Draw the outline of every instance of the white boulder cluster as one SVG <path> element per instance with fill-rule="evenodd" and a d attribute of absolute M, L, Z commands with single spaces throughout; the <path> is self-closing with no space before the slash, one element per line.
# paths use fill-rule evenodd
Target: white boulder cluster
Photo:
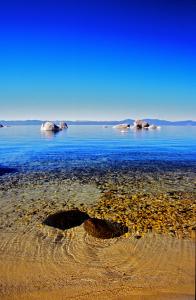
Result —
<path fill-rule="evenodd" d="M 44 122 L 41 126 L 41 131 L 50 131 L 57 132 L 63 130 L 61 129 L 65 129 L 68 128 L 67 124 L 64 122 L 60 122 L 59 126 L 58 124 L 57 126 L 54 122 L 48 121 Z"/>
<path fill-rule="evenodd" d="M 113 128 L 120 129 L 122 130 L 131 128 L 132 129 L 138 129 L 136 130 L 145 129 L 160 129 L 160 126 L 157 126 L 153 124 L 149 124 L 149 123 L 143 120 L 135 120 L 133 126 L 132 126 L 129 124 L 120 124 L 113 126 Z"/>
<path fill-rule="evenodd" d="M 137 129 L 159 129 L 160 127 L 153 124 L 150 125 L 149 123 L 143 120 L 137 120 L 134 122 L 134 126 L 133 127 Z"/>

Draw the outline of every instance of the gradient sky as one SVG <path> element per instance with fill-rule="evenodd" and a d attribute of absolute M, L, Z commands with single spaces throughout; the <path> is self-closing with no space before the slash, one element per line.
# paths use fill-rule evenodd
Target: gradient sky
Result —
<path fill-rule="evenodd" d="M 7 0 L 0 3 L 0 119 L 57 119 L 74 120 L 78 119 L 107 120 L 130 118 L 143 118 L 148 117 L 174 120 L 191 119 L 196 120 L 196 0 L 160 0 L 156 1 L 140 0 L 104 0 L 79 1 L 75 0 L 53 1 L 20 0 L 12 1 Z"/>

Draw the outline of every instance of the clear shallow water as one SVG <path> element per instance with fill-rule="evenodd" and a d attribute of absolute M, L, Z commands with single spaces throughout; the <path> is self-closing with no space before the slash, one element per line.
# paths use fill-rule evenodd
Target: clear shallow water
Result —
<path fill-rule="evenodd" d="M 163 127 L 159 130 L 145 130 L 139 131 L 129 130 L 125 132 L 115 129 L 111 127 L 105 128 L 101 126 L 71 126 L 66 130 L 59 132 L 55 134 L 51 132 L 41 132 L 39 126 L 13 126 L 0 129 L 0 167 L 15 168 L 19 171 L 25 171 L 54 170 L 69 166 L 80 166 L 87 167 L 92 165 L 97 166 L 111 163 L 115 164 L 128 162 L 133 164 L 137 162 L 149 164 L 153 161 L 158 162 L 176 162 L 180 164 L 185 162 L 191 165 L 196 163 L 196 127 L 183 126 L 175 127 Z"/>

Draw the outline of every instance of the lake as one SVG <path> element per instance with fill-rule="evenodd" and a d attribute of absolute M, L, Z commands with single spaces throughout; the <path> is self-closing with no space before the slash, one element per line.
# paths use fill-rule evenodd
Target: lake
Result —
<path fill-rule="evenodd" d="M 41 132 L 39 126 L 19 126 L 5 127 L 0 129 L 0 163 L 1 167 L 10 168 L 14 168 L 18 171 L 26 171 L 53 170 L 76 166 L 103 166 L 109 164 L 119 164 L 128 163 L 134 166 L 134 164 L 141 165 L 144 163 L 149 165 L 153 162 L 157 163 L 161 162 L 194 165 L 196 161 L 196 127 L 181 127 L 165 126 L 158 130 L 136 130 L 130 129 L 123 132 L 110 126 L 106 129 L 101 126 L 84 126 L 73 125 L 67 129 L 56 133 L 50 132 Z"/>
<path fill-rule="evenodd" d="M 139 287 L 139 293 L 148 286 L 156 291 L 157 287 L 167 292 L 170 287 L 172 295 L 178 289 L 185 295 L 182 299 L 189 299 L 186 295 L 194 295 L 195 263 L 195 242 L 192 238 L 195 226 L 196 191 L 195 187 L 196 145 L 196 127 L 163 127 L 159 130 L 146 130 L 136 131 L 132 129 L 122 132 L 111 127 L 105 128 L 101 126 L 71 126 L 66 130 L 54 134 L 50 132 L 41 132 L 39 126 L 13 126 L 0 129 L 0 250 L 1 260 L 0 271 L 2 295 L 19 295 L 19 299 L 32 299 L 28 295 L 33 291 L 40 291 L 40 299 L 48 299 L 48 294 L 54 299 L 59 299 L 62 294 L 68 299 L 67 292 L 72 287 L 75 291 L 81 286 L 83 290 L 96 290 L 100 286 L 105 293 L 105 283 L 117 293 L 121 290 L 134 291 L 134 287 Z M 107 224 L 105 232 L 109 231 L 109 238 L 94 234 L 101 224 Z M 52 289 L 60 293 L 55 298 Z M 86 296 L 82 291 L 77 294 L 84 299 L 81 295 Z M 37 292 L 32 297 L 37 299 Z M 84 212 L 87 219 L 83 220 Z"/>

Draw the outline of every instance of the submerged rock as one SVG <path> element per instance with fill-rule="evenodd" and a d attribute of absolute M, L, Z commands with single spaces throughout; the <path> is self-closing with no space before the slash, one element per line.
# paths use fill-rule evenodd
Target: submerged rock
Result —
<path fill-rule="evenodd" d="M 101 219 L 94 218 L 90 218 L 84 222 L 84 228 L 87 233 L 97 238 L 107 239 L 121 236 L 122 235 L 128 231 L 128 228 L 119 223 L 115 222 L 111 222 Z"/>
<path fill-rule="evenodd" d="M 62 211 L 58 212 L 54 214 L 48 216 L 43 222 L 43 224 L 56 228 L 64 230 L 69 229 L 73 227 L 80 226 L 83 222 L 89 218 L 88 214 L 81 211 L 77 209 L 72 209 L 74 210 Z"/>
<path fill-rule="evenodd" d="M 52 122 L 46 121 L 48 122 L 43 123 L 41 126 L 41 130 L 44 131 L 59 131 L 63 129 L 61 128 L 54 123 Z"/>
<path fill-rule="evenodd" d="M 0 128 L 4 127 L 1 123 L 0 125 Z"/>

